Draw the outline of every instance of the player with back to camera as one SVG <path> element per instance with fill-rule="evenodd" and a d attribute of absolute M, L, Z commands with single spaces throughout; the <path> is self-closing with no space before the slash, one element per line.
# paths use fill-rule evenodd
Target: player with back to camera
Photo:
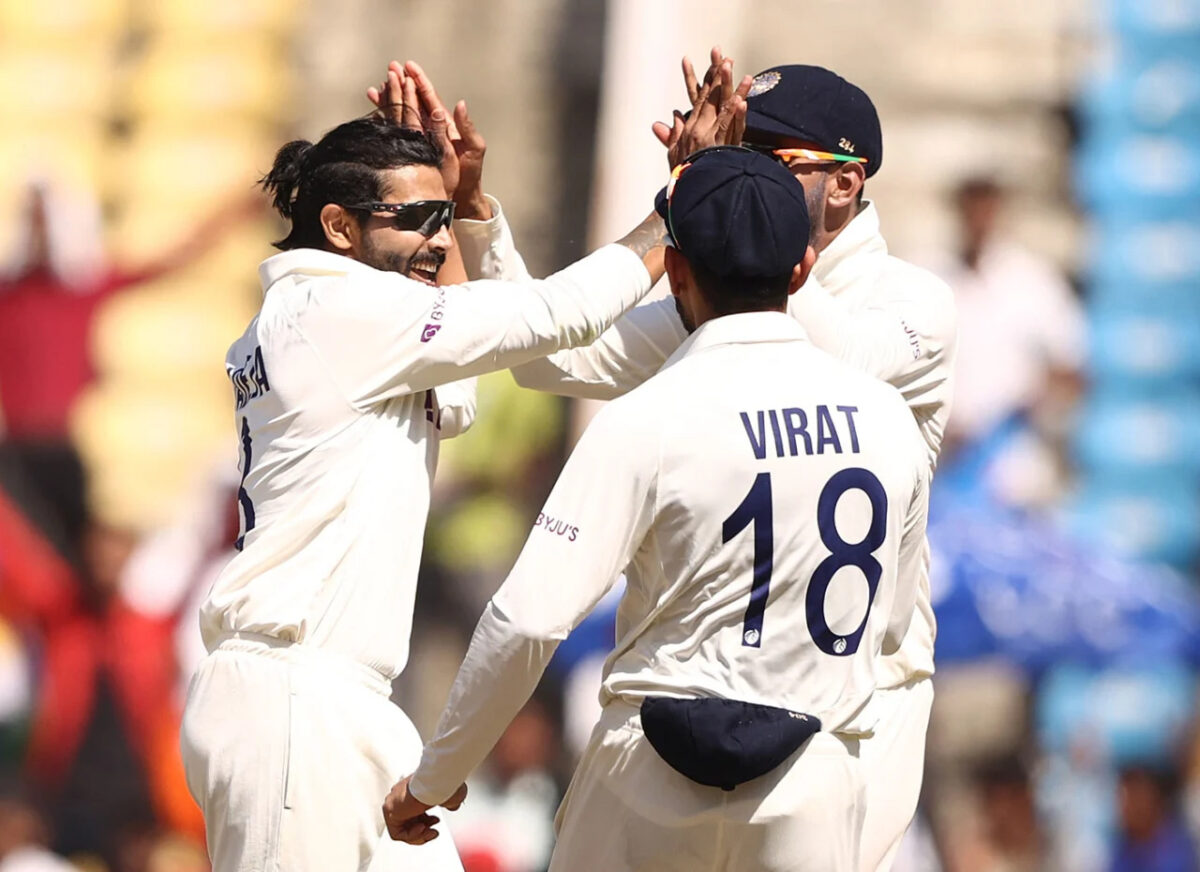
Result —
<path fill-rule="evenodd" d="M 604 666 L 603 712 L 561 807 L 551 872 L 714 869 L 801 872 L 855 872 L 865 800 L 855 740 L 838 732 L 859 713 L 874 689 L 874 660 L 900 646 L 912 615 L 927 512 L 929 469 L 923 441 L 898 391 L 817 349 L 786 310 L 789 295 L 800 295 L 814 260 L 803 193 L 784 167 L 749 150 L 728 146 L 702 150 L 680 165 L 657 203 L 670 235 L 665 261 L 675 308 L 689 335 L 654 378 L 601 410 L 576 446 L 542 512 L 560 523 L 535 525 L 516 564 L 480 619 L 441 720 L 412 777 L 398 783 L 384 803 L 392 837 L 419 843 L 430 831 L 425 809 L 446 799 L 484 758 L 535 687 L 556 647 L 624 572 L 628 582 L 618 613 L 616 648 Z"/>
<path fill-rule="evenodd" d="M 650 290 L 649 264 L 661 261 L 662 222 L 655 214 L 633 233 L 543 281 L 461 283 L 465 278 L 450 229 L 460 154 L 483 150 L 463 110 L 457 120 L 458 141 L 451 142 L 444 113 L 425 119 L 429 134 L 373 117 L 341 124 L 314 143 L 295 141 L 283 147 L 263 183 L 292 229 L 258 270 L 265 290 L 261 309 L 227 355 L 240 446 L 242 531 L 236 555 L 215 582 L 199 616 L 208 654 L 190 685 L 181 738 L 188 782 L 205 815 L 209 851 L 215 872 L 413 870 L 415 849 L 384 838 L 378 797 L 417 763 L 421 742 L 409 719 L 390 700 L 391 682 L 406 665 L 419 563 L 439 442 L 466 429 L 475 413 L 472 377 L 593 339 Z M 462 869 L 449 839 L 419 855 L 419 869 Z M 413 84 L 395 78 L 387 88 L 390 103 Z M 453 807 L 466 791 L 458 786 L 443 798 Z"/>
<path fill-rule="evenodd" d="M 818 347 L 901 390 L 925 440 L 930 471 L 935 468 L 949 414 L 956 340 L 956 317 L 952 292 L 941 279 L 888 253 L 875 204 L 863 197 L 864 183 L 881 168 L 882 134 L 876 109 L 866 92 L 829 70 L 811 65 L 776 66 L 734 85 L 732 62 L 714 47 L 707 76 L 700 82 L 685 57 L 682 68 L 693 112 L 654 128 L 674 167 L 693 149 L 714 143 L 741 142 L 781 162 L 802 187 L 810 215 L 817 260 L 804 291 L 789 298 L 788 310 Z M 869 800 L 863 840 L 861 872 L 887 872 L 916 810 L 923 775 L 926 734 L 933 697 L 935 623 L 929 588 L 929 553 L 927 543 L 917 573 L 918 592 L 912 628 L 901 650 L 880 660 L 880 688 L 856 721 L 845 728 L 862 736 L 861 750 Z M 671 299 L 645 303 L 633 309 L 592 345 L 564 351 L 512 369 L 522 386 L 578 397 L 610 399 L 631 390 L 654 374 L 687 336 Z M 514 278 L 528 275 L 500 212 L 487 221 L 463 221 L 458 229 L 469 274 Z"/>

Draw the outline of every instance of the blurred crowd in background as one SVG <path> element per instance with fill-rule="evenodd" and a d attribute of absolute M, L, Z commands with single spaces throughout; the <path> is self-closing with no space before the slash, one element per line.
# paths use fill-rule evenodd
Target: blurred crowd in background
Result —
<path fill-rule="evenodd" d="M 257 309 L 257 266 L 281 231 L 254 186 L 279 145 L 369 110 L 363 93 L 393 57 L 420 59 L 448 100 L 464 97 L 489 144 L 484 186 L 501 199 L 529 265 L 544 275 L 644 216 L 668 166 L 649 125 L 685 102 L 677 61 L 721 43 L 741 74 L 795 62 L 824 64 L 867 89 L 880 109 L 888 160 L 865 194 L 878 203 L 892 252 L 938 271 L 956 291 L 960 332 L 955 399 L 931 512 L 939 664 L 922 807 L 896 868 L 902 872 L 1146 872 L 1199 869 L 1200 763 L 1196 675 L 1200 652 L 1200 146 L 1200 0 L 1045 0 L 1034 10 L 1022 0 L 497 0 L 0 0 L 0 637 L 0 872 L 187 872 L 206 869 L 202 822 L 183 782 L 176 731 L 189 676 L 202 655 L 195 608 L 237 537 L 237 455 L 223 351 Z M 426 733 L 437 716 L 478 614 L 506 573 L 589 410 L 519 388 L 506 373 L 483 378 L 474 430 L 444 446 L 425 551 L 411 662 L 395 697 Z M 599 669 L 613 636 L 611 599 L 562 646 L 542 687 L 505 735 L 451 826 L 469 872 L 538 872 L 549 862 L 553 813 L 595 716 Z"/>

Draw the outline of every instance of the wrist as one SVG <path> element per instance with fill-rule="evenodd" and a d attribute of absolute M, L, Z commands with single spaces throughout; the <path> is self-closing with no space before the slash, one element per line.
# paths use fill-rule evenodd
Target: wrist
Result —
<path fill-rule="evenodd" d="M 477 189 L 463 197 L 455 196 L 456 207 L 455 218 L 461 220 L 487 221 L 494 217 L 492 206 L 481 190 Z"/>

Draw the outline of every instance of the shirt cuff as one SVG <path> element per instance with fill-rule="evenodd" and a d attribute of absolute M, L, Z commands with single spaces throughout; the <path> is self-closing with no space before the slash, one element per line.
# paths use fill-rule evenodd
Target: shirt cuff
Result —
<path fill-rule="evenodd" d="M 511 232 L 499 201 L 490 195 L 484 194 L 492 210 L 492 217 L 486 220 L 456 219 L 453 223 L 453 229 L 469 280 L 490 279 L 513 280 L 523 280 L 528 277 L 514 244 Z"/>
<path fill-rule="evenodd" d="M 451 794 L 438 798 L 436 790 L 425 784 L 421 776 L 421 769 L 411 776 L 408 785 L 408 794 L 419 801 L 430 806 L 436 806 L 450 798 Z"/>

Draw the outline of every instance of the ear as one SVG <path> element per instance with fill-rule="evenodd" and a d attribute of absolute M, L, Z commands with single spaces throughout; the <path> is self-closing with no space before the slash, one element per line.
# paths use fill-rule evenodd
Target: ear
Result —
<path fill-rule="evenodd" d="M 357 249 L 361 231 L 352 214 L 340 205 L 330 203 L 325 205 L 322 209 L 319 216 L 323 231 L 327 241 L 337 252 L 349 252 Z"/>
<path fill-rule="evenodd" d="M 680 251 L 673 246 L 667 245 L 664 250 L 664 265 L 672 294 L 678 297 L 691 283 L 691 276 L 690 265 Z"/>
<path fill-rule="evenodd" d="M 856 163 L 848 163 L 832 174 L 831 183 L 827 189 L 828 205 L 835 208 L 854 205 L 860 192 L 865 184 L 865 171 L 862 164 Z"/>
<path fill-rule="evenodd" d="M 803 260 L 794 266 L 788 288 L 788 295 L 794 294 L 807 280 L 816 261 L 817 257 L 815 249 L 811 245 L 807 248 Z"/>

